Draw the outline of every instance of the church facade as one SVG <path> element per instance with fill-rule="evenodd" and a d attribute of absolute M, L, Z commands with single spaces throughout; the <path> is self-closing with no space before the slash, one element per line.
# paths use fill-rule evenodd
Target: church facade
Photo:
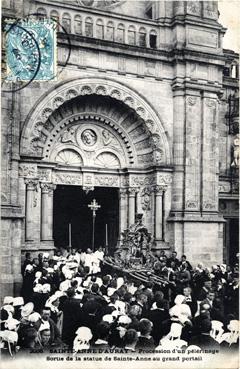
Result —
<path fill-rule="evenodd" d="M 198 261 L 208 265 L 233 262 L 238 246 L 238 150 L 239 146 L 238 125 L 238 55 L 232 51 L 223 49 L 222 42 L 226 30 L 219 24 L 217 1 L 80 1 L 44 0 L 17 2 L 5 0 L 3 4 L 3 17 L 9 19 L 23 18 L 30 14 L 55 19 L 57 27 L 58 74 L 56 80 L 44 82 L 34 81 L 17 92 L 2 91 L 2 221 L 2 270 L 1 277 L 4 296 L 21 284 L 21 257 L 28 251 L 35 255 L 41 252 L 52 252 L 56 247 L 69 247 L 69 236 L 74 247 L 87 248 L 91 239 L 91 215 L 88 205 L 94 197 L 101 206 L 96 216 L 96 232 L 103 246 L 107 245 L 112 253 L 121 243 L 121 232 L 134 223 L 137 212 L 143 214 L 143 220 L 154 239 L 154 252 L 176 250 L 179 256 L 185 253 L 194 266 Z"/>

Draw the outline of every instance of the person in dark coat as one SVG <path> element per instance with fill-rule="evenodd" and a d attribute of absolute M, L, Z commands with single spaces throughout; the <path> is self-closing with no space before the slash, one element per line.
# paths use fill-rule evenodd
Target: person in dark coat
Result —
<path fill-rule="evenodd" d="M 210 336 L 210 332 L 212 327 L 211 321 L 208 319 L 203 319 L 199 327 L 200 328 L 200 332 L 190 340 L 189 345 L 195 345 L 199 347 L 204 350 L 205 349 L 212 349 L 219 350 L 220 348 L 220 346 L 217 341 L 216 341 Z"/>
<path fill-rule="evenodd" d="M 233 277 L 233 280 L 229 285 L 226 292 L 225 305 L 225 310 L 227 314 L 234 314 L 236 319 L 238 319 L 239 315 L 239 277 L 238 273 L 235 273 Z"/>
<path fill-rule="evenodd" d="M 164 308 L 165 304 L 164 300 L 161 300 L 156 302 L 156 309 L 150 310 L 148 314 L 148 318 L 153 324 L 152 332 L 152 336 L 156 345 L 158 345 L 160 340 L 167 332 L 164 331 L 163 326 L 163 322 L 170 318 L 169 312 Z"/>
<path fill-rule="evenodd" d="M 136 351 L 141 350 L 154 350 L 156 345 L 155 344 L 153 338 L 151 334 L 153 326 L 153 323 L 148 319 L 141 319 L 140 322 L 139 326 L 140 334 L 136 347 Z"/>
<path fill-rule="evenodd" d="M 70 288 L 67 292 L 68 297 L 64 302 L 62 307 L 63 315 L 62 339 L 69 347 L 72 347 L 75 336 L 75 333 L 78 327 L 81 325 L 82 319 L 80 303 L 80 300 L 74 298 L 75 293 L 74 289 Z"/>
<path fill-rule="evenodd" d="M 28 264 L 32 264 L 32 257 L 30 252 L 26 252 L 24 261 L 22 265 L 21 270 L 22 276 L 24 276 L 25 269 Z"/>
<path fill-rule="evenodd" d="M 203 287 L 198 291 L 196 289 L 197 294 L 196 298 L 198 301 L 202 301 L 205 300 L 210 289 L 211 291 L 212 287 L 212 283 L 211 280 L 207 277 L 204 277 Z"/>
<path fill-rule="evenodd" d="M 95 350 L 99 353 L 103 352 L 110 349 L 110 347 L 108 343 L 108 339 L 110 331 L 110 324 L 106 322 L 100 322 L 97 326 L 97 339 L 91 346 L 91 348 Z"/>
<path fill-rule="evenodd" d="M 131 353 L 136 352 L 135 348 L 138 341 L 138 334 L 136 330 L 134 329 L 128 329 L 124 337 L 124 349 L 125 353 Z"/>
<path fill-rule="evenodd" d="M 192 317 L 194 317 L 197 311 L 198 307 L 197 301 L 194 298 L 192 294 L 192 288 L 187 286 L 183 288 L 183 296 L 185 296 L 185 303 L 189 306 L 191 311 Z"/>
<path fill-rule="evenodd" d="M 44 307 L 41 312 L 41 324 L 45 324 L 47 321 L 49 324 L 49 328 L 50 332 L 49 343 L 51 346 L 57 346 L 62 344 L 61 336 L 59 330 L 56 325 L 54 321 L 51 318 L 51 311 L 49 307 Z M 39 329 L 41 330 L 41 325 Z"/>
<path fill-rule="evenodd" d="M 93 335 L 93 339 L 96 339 L 97 335 L 97 326 L 100 322 L 102 317 L 103 312 L 101 304 L 99 304 L 96 300 L 92 299 L 90 299 L 83 304 L 82 309 L 83 325 L 91 329 Z"/>

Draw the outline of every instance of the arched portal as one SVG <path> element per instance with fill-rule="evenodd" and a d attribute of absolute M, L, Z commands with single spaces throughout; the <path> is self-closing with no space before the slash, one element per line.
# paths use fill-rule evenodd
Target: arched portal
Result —
<path fill-rule="evenodd" d="M 117 229 L 111 230 L 115 244 L 124 229 L 134 222 L 136 212 L 144 213 L 146 223 L 156 239 L 156 248 L 164 244 L 166 231 L 165 222 L 166 214 L 164 202 L 167 189 L 171 181 L 171 157 L 168 141 L 160 118 L 146 101 L 134 91 L 125 86 L 114 81 L 93 79 L 70 81 L 56 88 L 40 100 L 29 116 L 23 128 L 21 139 L 21 157 L 20 172 L 22 185 L 21 190 L 26 192 L 25 210 L 26 214 L 25 235 L 25 246 L 40 244 L 41 249 L 51 249 L 56 241 L 52 235 L 58 233 L 54 225 L 61 220 L 52 217 L 56 212 L 56 195 L 65 186 L 76 186 L 87 194 L 99 194 L 99 198 L 105 199 L 103 188 L 114 194 L 109 201 L 109 208 L 105 212 L 118 220 Z M 70 191 L 69 187 L 65 187 L 68 192 L 66 196 L 74 197 L 75 190 Z M 118 193 L 118 203 L 111 207 Z M 107 220 L 110 225 L 112 217 L 108 215 Z M 75 196 L 81 198 L 82 193 Z M 79 218 L 84 218 L 79 212 Z"/>

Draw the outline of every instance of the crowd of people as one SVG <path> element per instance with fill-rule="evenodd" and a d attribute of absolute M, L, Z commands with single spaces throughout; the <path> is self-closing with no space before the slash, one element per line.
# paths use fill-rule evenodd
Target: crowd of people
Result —
<path fill-rule="evenodd" d="M 153 352 L 162 347 L 174 347 L 185 348 L 190 346 L 205 350 L 233 350 L 238 346 L 239 326 L 238 315 L 239 277 L 238 262 L 232 267 L 223 264 L 205 268 L 200 262 L 194 269 L 184 254 L 179 260 L 176 251 L 167 256 L 163 250 L 159 256 L 155 256 L 154 269 L 155 274 L 163 278 L 164 282 L 159 284 L 152 282 L 151 278 L 146 282 L 131 278 L 127 275 L 108 270 L 104 264 L 104 250 L 100 248 L 94 252 L 90 249 L 83 251 L 74 249 L 62 251 L 58 250 L 53 256 L 47 253 L 39 253 L 37 258 L 27 252 L 22 267 L 23 281 L 21 295 L 17 297 L 5 296 L 1 310 L 1 350 L 3 354 L 14 356 L 29 352 L 54 352 L 54 350 L 69 350 L 74 354 L 84 351 L 100 353 L 112 350 L 129 353 L 140 352 Z"/>

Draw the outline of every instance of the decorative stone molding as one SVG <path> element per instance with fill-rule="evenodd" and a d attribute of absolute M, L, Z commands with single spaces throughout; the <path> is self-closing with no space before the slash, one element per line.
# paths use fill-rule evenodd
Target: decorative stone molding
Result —
<path fill-rule="evenodd" d="M 96 186 L 113 187 L 118 187 L 119 185 L 119 180 L 118 176 L 102 175 L 95 175 L 95 184 Z"/>
<path fill-rule="evenodd" d="M 75 80 L 67 82 L 58 86 L 48 93 L 48 95 L 38 102 L 33 110 L 33 113 L 28 118 L 24 125 L 21 143 L 21 154 L 26 154 L 33 155 L 37 153 L 34 149 L 39 151 L 39 137 L 34 136 L 34 131 L 35 127 L 38 122 L 46 123 L 48 119 L 56 108 L 56 103 L 59 109 L 61 103 L 65 103 L 75 97 L 84 95 L 95 94 L 107 96 L 114 96 L 114 98 L 124 103 L 134 109 L 139 116 L 144 119 L 148 131 L 152 134 L 156 133 L 161 137 L 161 141 L 163 145 L 166 158 L 166 164 L 170 164 L 171 158 L 170 149 L 164 128 L 159 117 L 146 101 L 136 92 L 124 85 L 112 80 L 104 80 L 93 78 L 89 78 L 87 79 Z M 53 129 L 52 122 L 51 122 L 48 128 Z M 46 141 L 46 137 L 43 137 L 43 141 Z"/>
<path fill-rule="evenodd" d="M 51 182 L 52 178 L 51 179 L 52 175 L 52 171 L 51 169 L 39 168 L 37 170 L 37 176 L 39 180 L 39 181 L 44 182 Z"/>
<path fill-rule="evenodd" d="M 52 180 L 54 184 L 58 184 L 75 185 L 82 185 L 83 182 L 82 175 L 81 173 L 77 173 L 61 172 L 53 172 L 52 176 Z"/>
<path fill-rule="evenodd" d="M 187 99 L 187 104 L 191 106 L 195 105 L 197 101 L 197 97 L 193 96 L 188 96 Z"/>
<path fill-rule="evenodd" d="M 151 185 L 155 183 L 156 183 L 156 176 L 155 174 L 151 174 L 147 176 L 141 176 L 131 175 L 130 178 L 130 182 L 131 186 L 142 186 Z"/>
<path fill-rule="evenodd" d="M 214 210 L 216 208 L 215 204 L 207 201 L 204 201 L 203 204 L 203 209 L 206 210 Z"/>
<path fill-rule="evenodd" d="M 205 103 L 207 107 L 211 108 L 215 108 L 216 106 L 216 101 L 213 99 L 207 98 L 206 100 L 205 98 Z"/>
<path fill-rule="evenodd" d="M 198 207 L 198 202 L 194 200 L 190 199 L 192 200 L 187 200 L 186 203 L 186 209 L 197 209 Z"/>
<path fill-rule="evenodd" d="M 51 132 L 48 137 L 45 143 L 45 147 L 43 151 L 43 155 L 45 160 L 55 161 L 55 157 L 52 157 L 52 152 L 55 151 L 55 146 L 59 147 L 60 144 L 65 145 L 63 149 L 77 149 L 83 160 L 85 155 L 81 155 L 84 151 L 93 152 L 104 146 L 105 146 L 108 152 L 112 151 L 118 158 L 120 153 L 122 158 L 121 163 L 126 166 L 136 163 L 136 154 L 131 141 L 127 133 L 116 123 L 112 119 L 104 117 L 100 114 L 92 114 L 78 113 L 59 122 Z M 94 145 L 85 145 L 82 141 L 82 135 L 88 128 L 90 129 L 92 121 L 96 121 L 97 126 L 93 128 L 96 135 L 97 140 Z M 94 165 L 94 162 L 86 164 L 89 166 Z M 128 163 L 126 163 L 127 160 L 126 155 L 128 158 Z M 68 145 L 71 144 L 72 148 Z M 81 147 L 81 153 L 79 151 Z"/>
<path fill-rule="evenodd" d="M 21 163 L 19 166 L 19 175 L 20 177 L 31 178 L 36 178 L 37 176 L 37 166 L 34 164 L 27 164 Z"/>
<path fill-rule="evenodd" d="M 164 184 L 168 185 L 172 183 L 172 175 L 170 174 L 164 173 L 166 174 L 158 173 L 157 174 L 157 184 L 160 185 L 166 185 Z"/>
<path fill-rule="evenodd" d="M 197 15 L 197 16 L 200 15 L 201 9 L 201 2 L 199 1 L 187 1 L 187 12 L 188 14 Z"/>
<path fill-rule="evenodd" d="M 218 191 L 221 192 L 229 193 L 231 190 L 231 186 L 229 182 L 222 183 L 220 182 L 218 186 Z"/>

